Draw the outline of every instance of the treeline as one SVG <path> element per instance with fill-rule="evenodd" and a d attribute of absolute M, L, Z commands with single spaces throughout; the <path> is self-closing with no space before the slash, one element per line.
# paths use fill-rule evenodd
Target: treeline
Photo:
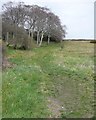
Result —
<path fill-rule="evenodd" d="M 10 44 L 14 45 L 14 48 L 18 48 L 18 46 L 23 47 L 26 49 L 30 48 L 33 40 L 36 40 L 37 45 L 40 46 L 43 44 L 41 43 L 45 40 L 49 45 L 50 41 L 53 41 L 60 42 L 65 37 L 66 31 L 66 25 L 62 26 L 59 17 L 52 12 L 48 8 L 44 7 L 42 7 L 35 5 L 26 5 L 25 3 L 21 2 L 17 3 L 13 2 L 9 2 L 5 4 L 4 4 L 2 8 L 3 9 L 2 18 L 2 36 L 3 40 L 7 41 L 7 44 L 10 45 Z"/>

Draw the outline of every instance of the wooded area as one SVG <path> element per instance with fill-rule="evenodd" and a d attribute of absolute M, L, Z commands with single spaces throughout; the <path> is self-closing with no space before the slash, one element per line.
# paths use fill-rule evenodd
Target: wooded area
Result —
<path fill-rule="evenodd" d="M 7 45 L 13 45 L 16 50 L 19 47 L 26 49 L 30 49 L 33 40 L 36 40 L 37 45 L 40 46 L 41 46 L 43 41 L 47 41 L 48 45 L 49 44 L 51 40 L 52 41 L 60 42 L 65 37 L 66 31 L 66 25 L 62 26 L 59 17 L 52 12 L 48 8 L 44 7 L 41 7 L 37 5 L 27 5 L 22 2 L 17 3 L 13 2 L 9 2 L 3 5 L 2 22 L 2 37 L 7 43 Z"/>

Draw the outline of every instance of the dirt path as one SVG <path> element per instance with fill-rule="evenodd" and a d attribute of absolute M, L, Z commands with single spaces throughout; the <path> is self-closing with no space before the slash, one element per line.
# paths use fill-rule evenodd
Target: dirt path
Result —
<path fill-rule="evenodd" d="M 61 116 L 61 111 L 65 111 L 66 109 L 65 110 L 64 105 L 63 107 L 59 100 L 55 99 L 56 98 L 49 97 L 48 100 L 48 107 L 49 111 L 53 114 L 50 115 L 50 118 L 60 118 Z"/>

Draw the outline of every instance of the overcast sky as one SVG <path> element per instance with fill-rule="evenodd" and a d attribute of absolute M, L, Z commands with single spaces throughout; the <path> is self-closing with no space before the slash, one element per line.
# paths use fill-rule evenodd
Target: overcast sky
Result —
<path fill-rule="evenodd" d="M 71 39 L 75 38 L 76 40 L 76 38 L 83 39 L 81 38 L 86 39 L 93 39 L 94 37 L 94 4 L 95 0 L 11 0 L 12 1 L 19 2 L 17 1 L 22 1 L 26 3 L 27 4 L 32 4 L 30 5 L 35 4 L 41 6 L 45 6 L 51 9 L 51 11 L 52 11 L 57 15 L 58 15 L 61 20 L 62 24 L 67 26 L 67 34 L 66 38 L 73 38 Z M 7 2 L 10 1 L 10 0 L 2 0 L 2 1 L 0 0 L 0 6 L 2 6 L 2 4 Z"/>

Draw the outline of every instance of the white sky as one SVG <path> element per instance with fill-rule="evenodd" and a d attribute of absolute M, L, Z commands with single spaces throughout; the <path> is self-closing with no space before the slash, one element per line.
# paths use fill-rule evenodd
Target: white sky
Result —
<path fill-rule="evenodd" d="M 67 26 L 67 33 L 68 33 L 66 37 L 67 38 L 71 38 L 71 39 L 75 38 L 76 40 L 76 38 L 83 39 L 81 38 L 86 39 L 93 39 L 94 37 L 94 4 L 95 0 L 11 0 L 12 1 L 18 2 L 21 1 L 25 2 L 27 4 L 32 4 L 30 5 L 35 4 L 41 6 L 45 6 L 51 9 L 54 13 L 60 17 L 62 24 Z M 7 2 L 10 1 L 10 0 L 2 0 L 2 1 L 0 0 L 0 6 L 2 6 L 2 4 Z"/>

